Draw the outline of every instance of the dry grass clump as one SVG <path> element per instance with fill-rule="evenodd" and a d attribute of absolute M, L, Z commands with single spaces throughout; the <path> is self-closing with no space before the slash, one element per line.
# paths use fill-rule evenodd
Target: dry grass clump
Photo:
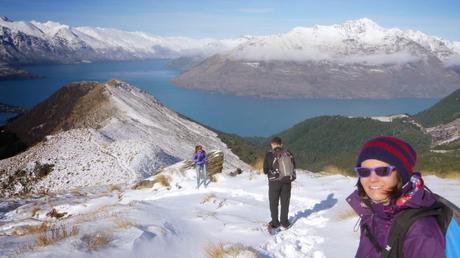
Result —
<path fill-rule="evenodd" d="M 29 235 L 47 232 L 49 228 L 49 224 L 47 222 L 43 222 L 43 223 L 36 225 L 27 225 L 18 227 L 13 231 L 11 235 L 16 236 L 20 236 Z"/>
<path fill-rule="evenodd" d="M 66 212 L 59 213 L 54 207 L 53 209 L 46 214 L 48 217 L 52 217 L 53 219 L 53 217 L 57 219 L 59 219 L 63 217 L 68 213 Z"/>
<path fill-rule="evenodd" d="M 67 226 L 64 224 L 60 224 L 62 225 L 54 225 L 50 227 L 47 231 L 42 233 L 37 237 L 35 241 L 36 245 L 42 247 L 50 245 L 55 243 L 59 241 L 79 234 L 79 230 L 77 226 L 74 225 L 70 227 L 71 226 Z"/>
<path fill-rule="evenodd" d="M 110 244 L 113 240 L 113 237 L 111 233 L 105 232 L 99 232 L 95 233 L 89 234 L 84 235 L 81 239 L 82 245 L 81 247 L 87 251 L 92 252 L 99 250 L 106 247 L 110 245 Z"/>
<path fill-rule="evenodd" d="M 260 174 L 263 173 L 263 166 L 264 160 L 262 159 L 258 159 L 252 164 L 251 165 L 252 167 L 254 171 L 255 171 Z"/>
<path fill-rule="evenodd" d="M 155 183 L 159 183 L 161 186 L 168 187 L 170 186 L 169 179 L 164 175 L 160 175 L 156 176 L 154 181 Z"/>
<path fill-rule="evenodd" d="M 206 245 L 204 252 L 206 258 L 222 258 L 241 257 L 254 258 L 258 258 L 259 256 L 256 251 L 251 248 L 244 246 L 240 244 L 232 245 L 220 243 L 216 244 L 211 244 Z"/>
<path fill-rule="evenodd" d="M 111 185 L 110 190 L 110 192 L 116 192 L 114 191 L 121 192 L 122 188 L 121 190 L 121 186 L 117 185 Z"/>
<path fill-rule="evenodd" d="M 210 193 L 206 195 L 201 202 L 201 204 L 203 204 L 211 202 L 215 202 L 216 196 L 214 193 Z"/>
<path fill-rule="evenodd" d="M 201 202 L 201 204 L 212 203 L 218 203 L 218 207 L 216 208 L 220 208 L 223 207 L 225 202 L 226 202 L 226 199 L 219 201 L 214 193 L 210 193 L 206 195 Z"/>
<path fill-rule="evenodd" d="M 154 184 L 158 184 L 163 187 L 169 187 L 170 185 L 170 183 L 168 177 L 164 175 L 160 174 L 160 175 L 155 176 L 153 180 L 144 180 L 139 182 L 132 187 L 132 189 L 138 190 L 148 188 L 152 188 L 156 185 Z"/>
<path fill-rule="evenodd" d="M 38 214 L 36 213 L 41 209 L 37 206 L 33 206 L 31 210 L 31 214 L 32 212 L 31 216 L 34 217 Z"/>
<path fill-rule="evenodd" d="M 332 165 L 327 165 L 322 168 L 322 171 L 326 174 L 337 174 L 346 175 L 350 175 L 350 173 L 336 166 Z"/>
<path fill-rule="evenodd" d="M 441 172 L 429 171 L 422 171 L 422 174 L 423 176 L 432 175 L 442 178 L 449 179 L 460 179 L 460 171 L 445 171 Z"/>
<path fill-rule="evenodd" d="M 212 175 L 208 177 L 211 183 L 212 182 L 217 182 L 218 180 L 217 181 L 217 176 L 216 175 Z"/>
<path fill-rule="evenodd" d="M 115 227 L 115 229 L 120 229 L 124 230 L 132 227 L 135 226 L 135 223 L 125 218 L 119 217 L 120 216 L 115 216 L 113 220 Z"/>

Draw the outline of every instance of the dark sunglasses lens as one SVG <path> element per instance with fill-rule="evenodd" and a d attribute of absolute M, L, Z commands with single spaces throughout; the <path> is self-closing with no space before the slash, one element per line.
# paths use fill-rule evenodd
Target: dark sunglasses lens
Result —
<path fill-rule="evenodd" d="M 356 173 L 357 173 L 359 177 L 368 177 L 370 175 L 371 171 L 370 169 L 361 167 L 362 168 L 356 168 Z"/>
<path fill-rule="evenodd" d="M 385 177 L 390 175 L 392 171 L 391 167 L 377 167 L 376 169 L 375 167 L 375 172 L 378 176 Z"/>

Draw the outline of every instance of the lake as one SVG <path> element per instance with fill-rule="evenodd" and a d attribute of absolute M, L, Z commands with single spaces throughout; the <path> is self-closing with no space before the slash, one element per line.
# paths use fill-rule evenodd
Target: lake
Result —
<path fill-rule="evenodd" d="M 0 81 L 0 102 L 16 106 L 30 108 L 45 99 L 62 86 L 71 82 L 85 80 L 106 81 L 112 79 L 117 79 L 125 81 L 148 92 L 169 108 L 208 126 L 225 132 L 234 133 L 244 136 L 269 136 L 288 128 L 299 122 L 312 117 L 323 115 L 365 116 L 378 116 L 404 113 L 413 114 L 428 108 L 438 101 L 437 99 L 405 99 L 371 100 L 366 99 L 350 100 L 310 99 L 283 99 L 279 100 L 237 96 L 181 88 L 175 86 L 169 81 L 180 73 L 166 67 L 168 60 L 151 60 L 145 61 L 112 62 L 87 64 L 53 65 L 27 66 L 22 68 L 28 71 L 46 78 L 38 80 L 20 80 Z M 0 123 L 5 123 L 6 119 L 15 115 L 11 114 L 0 113 Z"/>

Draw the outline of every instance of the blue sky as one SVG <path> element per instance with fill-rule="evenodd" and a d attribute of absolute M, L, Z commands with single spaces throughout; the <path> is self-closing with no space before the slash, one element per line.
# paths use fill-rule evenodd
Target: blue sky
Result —
<path fill-rule="evenodd" d="M 327 25 L 341 23 L 348 20 L 366 17 L 373 20 L 383 27 L 397 27 L 403 29 L 413 29 L 452 40 L 460 41 L 460 0 L 359 0 L 311 1 L 237 0 L 217 1 L 205 0 L 201 1 L 185 0 L 111 0 L 0 0 L 0 15 L 15 20 L 31 20 L 44 21 L 51 20 L 74 26 L 95 26 L 116 28 L 131 31 L 143 31 L 163 36 L 185 36 L 197 38 L 206 37 L 220 38 L 235 37 L 246 35 L 263 35 L 277 33 L 284 33 L 297 26 L 311 26 L 316 24 Z"/>

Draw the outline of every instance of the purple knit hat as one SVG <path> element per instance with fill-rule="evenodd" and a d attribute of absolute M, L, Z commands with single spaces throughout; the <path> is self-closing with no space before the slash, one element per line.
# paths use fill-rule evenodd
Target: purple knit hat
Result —
<path fill-rule="evenodd" d="M 416 161 L 416 152 L 408 143 L 395 137 L 387 136 L 380 136 L 371 139 L 364 144 L 361 149 L 355 166 L 361 166 L 362 162 L 368 159 L 376 159 L 387 163 L 393 166 L 395 166 L 398 171 L 402 181 L 403 185 L 409 181 L 413 171 Z"/>

